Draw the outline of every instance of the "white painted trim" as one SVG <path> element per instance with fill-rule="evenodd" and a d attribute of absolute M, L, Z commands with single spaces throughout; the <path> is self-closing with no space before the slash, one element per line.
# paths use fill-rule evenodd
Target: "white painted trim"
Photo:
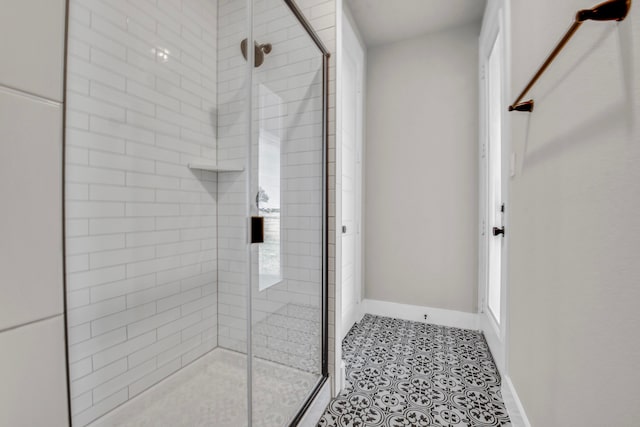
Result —
<path fill-rule="evenodd" d="M 316 427 L 320 419 L 324 413 L 331 399 L 330 381 L 326 381 L 322 388 L 311 404 L 298 424 L 298 427 Z"/>
<path fill-rule="evenodd" d="M 444 326 L 475 330 L 479 330 L 478 314 L 428 307 L 402 304 L 398 303 L 367 299 L 362 302 L 362 314 L 366 313 L 376 315 L 397 318 L 405 320 L 416 321 L 436 324 Z M 426 313 L 428 316 L 427 320 L 423 319 Z"/>
<path fill-rule="evenodd" d="M 509 184 L 510 178 L 508 160 L 510 156 L 510 117 L 506 107 L 510 96 L 510 15 L 509 2 L 505 0 L 489 0 L 486 7 L 479 40 L 479 81 L 480 93 L 479 100 L 480 140 L 479 155 L 479 245 L 478 296 L 479 326 L 483 331 L 499 371 L 505 377 L 508 373 L 508 330 L 509 326 L 508 301 L 508 251 L 510 236 L 510 222 Z M 502 223 L 507 233 L 502 237 L 501 266 L 501 324 L 499 328 L 486 306 L 486 296 L 488 281 L 488 241 L 493 238 L 489 231 L 492 225 L 488 219 L 487 204 L 488 151 L 486 120 L 486 70 L 485 63 L 492 48 L 497 33 L 502 33 L 502 103 L 504 107 L 501 117 L 502 125 L 502 154 L 501 158 L 502 180 L 502 201 L 506 207 Z"/>
<path fill-rule="evenodd" d="M 363 64 L 363 78 L 367 78 L 364 70 L 366 66 L 366 47 L 363 42 L 356 25 L 344 0 L 336 0 L 336 126 L 335 173 L 336 177 L 335 188 L 335 224 L 333 232 L 335 246 L 335 275 L 334 328 L 334 368 L 332 373 L 332 391 L 335 395 L 341 391 L 340 366 L 342 362 L 342 349 L 341 344 L 343 336 L 347 333 L 355 321 L 360 319 L 361 303 L 356 305 L 353 311 L 347 317 L 343 326 L 342 287 L 342 235 L 341 231 L 342 219 L 342 127 L 342 99 L 343 93 L 342 76 L 343 58 L 345 46 L 344 33 L 345 26 L 350 26 L 362 48 L 364 57 Z M 358 214 L 360 225 L 360 252 L 359 281 L 360 285 L 358 303 L 364 293 L 364 198 L 364 165 L 361 161 L 361 170 L 356 172 L 361 178 L 361 208 Z M 362 106 L 362 140 L 364 145 L 364 116 L 365 94 L 363 93 Z M 363 92 L 367 89 L 363 80 Z M 364 159 L 364 146 L 361 154 Z"/>
<path fill-rule="evenodd" d="M 504 242 L 503 265 L 502 277 L 504 282 L 502 291 L 504 300 L 503 312 L 504 324 L 504 376 L 507 377 L 509 370 L 509 336 L 510 328 L 509 301 L 510 289 L 509 282 L 510 244 L 510 233 L 505 236 Z M 504 64 L 503 75 L 504 93 L 507 98 L 506 101 L 508 103 L 511 96 L 511 72 L 512 68 L 511 47 L 512 34 L 511 27 L 511 10 L 510 1 L 504 1 L 503 8 L 503 20 Z M 510 188 L 512 175 L 510 172 L 510 161 L 512 152 L 511 129 L 511 114 L 506 114 L 503 119 L 503 126 L 505 130 L 505 152 L 503 152 L 504 160 L 504 171 L 506 178 L 503 190 L 506 193 L 503 195 L 505 203 L 507 207 L 503 218 L 505 230 L 511 230 L 511 215 Z"/>
<path fill-rule="evenodd" d="M 355 112 L 356 118 L 354 147 L 355 151 L 354 164 L 350 165 L 341 162 L 341 178 L 344 173 L 343 169 L 353 167 L 355 188 L 351 194 L 346 193 L 340 184 L 341 198 L 341 205 L 347 197 L 353 197 L 355 210 L 352 224 L 348 224 L 341 215 L 342 222 L 337 224 L 337 228 L 345 224 L 353 228 L 350 232 L 354 240 L 354 252 L 352 261 L 354 266 L 353 289 L 353 295 L 356 301 L 342 301 L 341 307 L 342 313 L 342 324 L 341 333 L 335 335 L 343 340 L 358 316 L 363 295 L 363 248 L 362 237 L 363 211 L 362 186 L 364 179 L 362 172 L 364 120 L 364 93 L 366 89 L 364 85 L 366 62 L 365 47 L 362 43 L 356 26 L 346 3 L 344 5 L 341 32 L 341 47 L 340 51 L 341 69 L 347 61 L 353 63 L 355 73 L 354 77 L 356 93 Z M 340 155 L 343 151 L 343 107 L 344 103 L 343 96 L 352 96 L 343 92 L 343 77 L 340 78 L 341 90 L 339 101 L 340 125 L 337 130 Z M 341 250 L 345 235 L 340 232 L 340 240 Z M 341 265 L 346 253 L 341 251 Z M 341 280 L 340 287 L 344 290 L 345 283 Z"/>
<path fill-rule="evenodd" d="M 339 337 L 340 342 L 342 341 L 354 324 L 362 319 L 363 315 L 362 308 L 363 310 L 363 302 L 361 301 L 360 303 L 355 305 L 356 306 L 352 309 L 346 318 L 347 320 L 343 319 L 342 326 L 342 330 Z"/>
<path fill-rule="evenodd" d="M 335 274 L 334 295 L 334 358 L 333 371 L 331 376 L 332 396 L 336 395 L 341 391 L 340 376 L 340 368 L 342 361 L 342 347 L 341 343 L 342 329 L 342 251 L 341 238 L 342 210 L 342 166 L 341 143 L 342 111 L 341 102 L 343 89 L 342 84 L 343 27 L 344 23 L 344 0 L 336 0 L 336 78 L 335 82 L 336 92 L 335 107 L 336 111 L 335 158 L 335 220 L 333 234 L 335 260 L 334 265 Z"/>
<path fill-rule="evenodd" d="M 504 402 L 510 417 L 511 423 L 513 427 L 531 427 L 531 424 L 527 416 L 521 401 L 509 376 L 502 376 L 502 393 Z"/>

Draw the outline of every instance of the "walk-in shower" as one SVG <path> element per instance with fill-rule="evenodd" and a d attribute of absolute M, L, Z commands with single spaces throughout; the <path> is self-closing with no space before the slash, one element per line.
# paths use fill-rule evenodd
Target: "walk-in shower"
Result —
<path fill-rule="evenodd" d="M 72 425 L 129 426 L 294 426 L 327 377 L 327 285 L 326 142 L 328 53 L 294 2 L 286 0 L 70 0 L 66 86 L 65 167 L 65 237 L 68 357 Z M 250 50 L 245 40 L 261 41 Z M 263 243 L 250 243 L 257 233 Z"/>

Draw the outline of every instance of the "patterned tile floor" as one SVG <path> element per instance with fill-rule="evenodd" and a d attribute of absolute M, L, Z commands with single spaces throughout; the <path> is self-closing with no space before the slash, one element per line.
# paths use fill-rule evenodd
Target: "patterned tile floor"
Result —
<path fill-rule="evenodd" d="M 247 372 L 246 355 L 218 348 L 177 372 L 158 384 L 91 424 L 91 427 L 233 427 L 247 426 L 246 384 Z M 318 380 L 319 376 L 275 363 L 255 358 L 253 372 L 253 395 L 261 397 L 254 402 L 252 426 L 257 427 L 281 427 L 288 424 Z"/>
<path fill-rule="evenodd" d="M 442 426 L 451 427 L 474 426 L 512 426 L 500 393 L 501 380 L 485 340 L 481 332 L 368 315 L 353 327 L 343 341 L 343 356 L 345 361 L 348 386 L 339 396 L 332 400 L 319 423 L 318 427 L 354 427 L 377 426 L 394 427 L 417 426 Z"/>

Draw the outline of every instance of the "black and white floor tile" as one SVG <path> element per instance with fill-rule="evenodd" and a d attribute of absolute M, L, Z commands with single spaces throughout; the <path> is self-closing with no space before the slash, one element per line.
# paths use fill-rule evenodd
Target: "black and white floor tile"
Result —
<path fill-rule="evenodd" d="M 347 389 L 332 401 L 317 426 L 322 427 L 355 427 L 378 426 L 390 427 L 425 426 L 461 427 L 472 426 L 512 426 L 501 395 L 501 379 L 482 333 L 475 331 L 368 315 L 353 327 L 343 341 L 343 356 L 346 365 Z"/>

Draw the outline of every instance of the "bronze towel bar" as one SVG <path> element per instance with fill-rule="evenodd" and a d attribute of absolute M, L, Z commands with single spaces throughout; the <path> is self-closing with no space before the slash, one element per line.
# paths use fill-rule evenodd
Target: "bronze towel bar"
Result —
<path fill-rule="evenodd" d="M 577 12 L 574 22 L 567 32 L 522 92 L 509 108 L 509 111 L 524 111 L 529 112 L 533 111 L 534 103 L 532 99 L 521 102 L 524 97 L 551 63 L 572 37 L 584 21 L 590 20 L 601 21 L 621 21 L 625 19 L 631 7 L 631 0 L 610 0 L 597 5 L 591 9 L 585 9 Z"/>

